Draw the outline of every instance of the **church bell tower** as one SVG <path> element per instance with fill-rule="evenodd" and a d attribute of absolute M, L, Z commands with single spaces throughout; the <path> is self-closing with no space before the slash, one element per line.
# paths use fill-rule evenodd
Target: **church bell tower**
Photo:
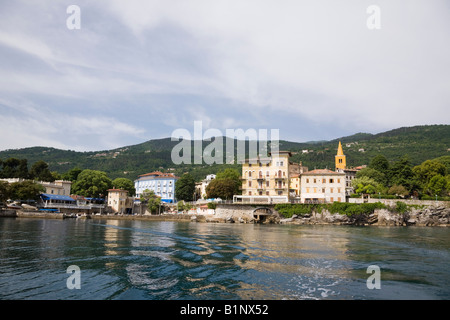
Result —
<path fill-rule="evenodd" d="M 339 140 L 339 145 L 338 147 L 337 154 L 335 157 L 335 163 L 336 171 L 338 171 L 340 169 L 344 170 L 345 168 L 346 170 L 346 157 L 343 152 L 342 146 L 340 141 Z"/>

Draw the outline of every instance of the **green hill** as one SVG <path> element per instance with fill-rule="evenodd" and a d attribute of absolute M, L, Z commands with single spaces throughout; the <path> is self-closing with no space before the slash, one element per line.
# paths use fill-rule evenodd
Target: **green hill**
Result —
<path fill-rule="evenodd" d="M 296 162 L 300 161 L 311 169 L 328 167 L 334 169 L 334 157 L 337 151 L 338 141 L 342 141 L 344 152 L 347 157 L 347 166 L 354 166 L 368 164 L 375 155 L 382 154 L 390 161 L 394 161 L 407 154 L 412 164 L 417 165 L 428 159 L 448 156 L 450 145 L 450 125 L 430 125 L 400 128 L 377 134 L 358 133 L 347 137 L 342 137 L 329 141 L 315 141 L 302 143 L 287 141 L 280 141 L 280 150 L 288 150 L 294 152 L 291 161 Z M 198 180 L 204 178 L 207 174 L 214 173 L 228 166 L 240 169 L 240 165 L 236 164 L 229 165 L 224 164 L 203 165 L 174 165 L 171 159 L 172 148 L 179 143 L 166 137 L 112 150 L 108 150 L 92 152 L 80 152 L 44 147 L 37 147 L 0 151 L 0 159 L 4 160 L 11 157 L 28 160 L 29 167 L 38 160 L 45 160 L 49 165 L 50 170 L 62 173 L 76 167 L 106 171 L 110 178 L 127 177 L 134 180 L 138 175 L 156 170 L 169 170 L 180 176 L 183 172 L 190 172 Z M 202 146 L 206 146 L 211 142 L 204 142 Z"/>

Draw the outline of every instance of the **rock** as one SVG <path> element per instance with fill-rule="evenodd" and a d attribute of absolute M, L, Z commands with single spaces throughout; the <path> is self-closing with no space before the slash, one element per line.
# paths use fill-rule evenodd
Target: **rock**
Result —
<path fill-rule="evenodd" d="M 197 220 L 197 216 L 193 215 L 195 216 L 191 216 L 190 220 L 193 222 L 196 222 Z"/>
<path fill-rule="evenodd" d="M 282 224 L 285 223 L 289 223 L 293 221 L 293 218 L 287 218 L 283 219 L 280 219 L 280 223 Z"/>
<path fill-rule="evenodd" d="M 235 222 L 233 218 L 234 217 L 229 216 L 231 217 L 227 217 L 225 221 L 229 223 L 234 223 Z"/>

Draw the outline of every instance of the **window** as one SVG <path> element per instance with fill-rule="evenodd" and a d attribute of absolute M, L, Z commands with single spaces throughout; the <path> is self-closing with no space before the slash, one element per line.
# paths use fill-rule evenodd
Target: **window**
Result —
<path fill-rule="evenodd" d="M 330 197 L 330 202 L 334 202 L 334 198 L 332 197 Z"/>
<path fill-rule="evenodd" d="M 259 191 L 259 195 L 262 195 L 263 194 L 262 191 Z"/>
<path fill-rule="evenodd" d="M 248 193 L 251 197 L 252 193 L 250 190 Z"/>
<path fill-rule="evenodd" d="M 331 177 L 329 180 L 330 183 L 334 183 L 334 181 Z"/>
<path fill-rule="evenodd" d="M 342 163 L 342 159 L 339 159 L 339 163 L 341 164 Z"/>
<path fill-rule="evenodd" d="M 249 187 L 253 186 L 252 185 L 252 181 L 249 181 L 248 184 Z"/>
<path fill-rule="evenodd" d="M 333 193 L 334 189 L 335 188 L 330 188 L 330 193 Z"/>
<path fill-rule="evenodd" d="M 316 179 L 314 179 L 313 182 L 316 183 Z"/>
<path fill-rule="evenodd" d="M 266 181 L 266 187 L 269 187 L 269 181 Z"/>
<path fill-rule="evenodd" d="M 322 188 L 322 193 L 325 193 L 325 188 Z"/>
<path fill-rule="evenodd" d="M 252 177 L 252 172 L 250 170 L 248 173 L 248 177 Z"/>
<path fill-rule="evenodd" d="M 283 191 L 278 191 L 278 195 L 282 195 L 283 193 Z"/>
<path fill-rule="evenodd" d="M 266 177 L 269 177 L 269 171 L 266 171 Z"/>
<path fill-rule="evenodd" d="M 306 181 L 306 183 L 309 183 L 309 178 L 307 178 Z"/>
<path fill-rule="evenodd" d="M 306 188 L 306 193 L 309 193 L 310 192 L 310 188 Z"/>
<path fill-rule="evenodd" d="M 266 191 L 266 195 L 269 196 L 269 191 Z"/>
<path fill-rule="evenodd" d="M 280 166 L 283 166 L 284 164 L 284 162 L 282 161 L 280 161 Z"/>
<path fill-rule="evenodd" d="M 317 191 L 317 189 L 315 188 L 313 188 L 315 194 Z"/>
<path fill-rule="evenodd" d="M 341 197 L 338 197 L 338 201 L 341 202 Z"/>
<path fill-rule="evenodd" d="M 338 193 L 341 193 L 341 188 L 338 188 Z"/>
<path fill-rule="evenodd" d="M 326 183 L 326 179 L 324 177 L 322 180 L 322 183 Z"/>
<path fill-rule="evenodd" d="M 337 181 L 337 183 L 340 183 L 340 178 L 338 178 Z"/>

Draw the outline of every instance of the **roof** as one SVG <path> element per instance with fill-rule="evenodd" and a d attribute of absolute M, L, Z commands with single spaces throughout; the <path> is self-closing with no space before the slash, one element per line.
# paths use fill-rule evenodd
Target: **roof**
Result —
<path fill-rule="evenodd" d="M 119 189 L 109 189 L 106 191 L 111 192 L 129 192 L 127 190 Z"/>
<path fill-rule="evenodd" d="M 290 156 L 291 158 L 292 154 L 290 151 L 281 151 L 281 150 L 277 152 L 273 152 L 276 154 L 276 153 L 281 154 L 288 154 L 289 158 Z M 272 156 L 272 152 L 267 153 L 271 156 Z"/>
<path fill-rule="evenodd" d="M 64 195 L 46 194 L 42 194 L 40 195 L 43 200 L 52 200 L 69 201 L 74 202 L 76 201 L 69 196 Z"/>
<path fill-rule="evenodd" d="M 338 149 L 337 152 L 337 156 L 342 156 L 344 155 L 341 143 L 341 141 L 339 141 Z"/>
<path fill-rule="evenodd" d="M 169 178 L 178 179 L 180 178 L 176 176 L 172 173 L 163 173 L 159 171 L 156 171 L 152 172 L 137 176 L 140 178 L 143 177 L 147 177 L 164 178 Z"/>
<path fill-rule="evenodd" d="M 314 170 L 305 172 L 301 175 L 345 175 L 345 173 L 341 173 L 337 172 L 327 169 L 316 169 Z"/>

